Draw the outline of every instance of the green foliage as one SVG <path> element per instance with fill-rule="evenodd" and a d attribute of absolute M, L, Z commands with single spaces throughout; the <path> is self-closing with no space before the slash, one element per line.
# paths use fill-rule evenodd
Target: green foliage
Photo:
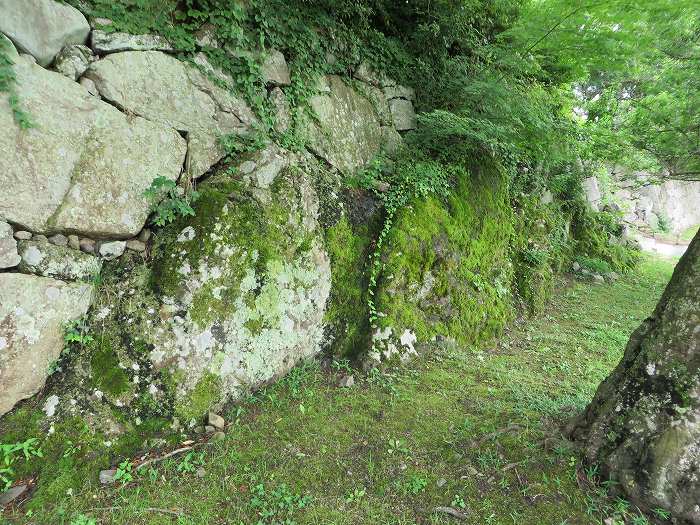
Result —
<path fill-rule="evenodd" d="M 609 263 L 605 261 L 598 258 L 594 258 L 588 257 L 582 255 L 578 255 L 575 260 L 581 267 L 581 268 L 586 270 L 595 274 L 603 275 L 603 276 L 613 271 Z"/>
<path fill-rule="evenodd" d="M 22 459 L 26 461 L 30 460 L 32 456 L 43 458 L 43 451 L 37 446 L 38 438 L 30 438 L 22 442 L 5 444 L 0 442 L 0 492 L 4 491 L 11 487 L 14 480 L 15 470 L 13 467 L 17 461 Z"/>
<path fill-rule="evenodd" d="M 292 519 L 297 511 L 307 508 L 311 503 L 311 496 L 294 494 L 284 483 L 273 490 L 268 490 L 262 482 L 251 487 L 251 495 L 250 506 L 259 518 L 255 525 L 275 525 L 279 524 L 290 525 L 296 525 L 296 521 Z"/>
<path fill-rule="evenodd" d="M 264 148 L 267 144 L 268 140 L 264 134 L 260 132 L 255 132 L 250 134 L 230 134 L 219 137 L 219 142 L 229 158 L 236 159 L 240 154 L 247 153 L 258 151 Z"/>
<path fill-rule="evenodd" d="M 581 203 L 575 210 L 573 215 L 572 234 L 576 241 L 576 253 L 591 259 L 599 259 L 605 261 L 613 271 L 627 271 L 639 261 L 639 250 L 629 246 L 620 240 L 621 226 L 616 216 L 606 212 L 594 212 L 587 210 L 585 204 Z"/>
<path fill-rule="evenodd" d="M 671 231 L 671 225 L 670 221 L 667 216 L 663 214 L 659 214 L 658 217 L 658 230 L 663 233 L 670 233 Z"/>
<path fill-rule="evenodd" d="M 197 469 L 205 464 L 204 456 L 204 452 L 189 451 L 178 464 L 176 468 L 177 472 L 184 473 L 194 473 Z"/>
<path fill-rule="evenodd" d="M 64 370 L 75 353 L 94 343 L 94 339 L 90 332 L 90 327 L 87 318 L 81 318 L 64 324 L 64 335 L 63 337 L 65 345 L 58 359 L 50 364 L 49 369 L 49 375 Z"/>
<path fill-rule="evenodd" d="M 124 484 L 131 482 L 134 478 L 133 465 L 130 460 L 123 460 L 118 466 L 114 475 L 114 481 Z"/>
<path fill-rule="evenodd" d="M 366 190 L 372 191 L 384 206 L 384 222 L 375 241 L 375 250 L 370 257 L 370 268 L 368 298 L 369 319 L 372 324 L 379 318 L 375 298 L 379 278 L 383 265 L 382 260 L 384 245 L 393 225 L 396 214 L 410 202 L 423 199 L 433 195 L 444 197 L 448 196 L 450 175 L 443 165 L 425 158 L 406 157 L 401 158 L 392 168 L 381 170 L 381 160 L 374 161 L 370 167 L 358 176 L 358 183 L 363 185 Z"/>
<path fill-rule="evenodd" d="M 158 176 L 152 182 L 150 187 L 144 192 L 144 196 L 148 199 L 151 205 L 151 213 L 155 215 L 152 219 L 152 223 L 158 226 L 164 226 L 172 222 L 178 217 L 194 216 L 195 212 L 191 205 L 199 198 L 199 193 L 194 190 L 187 191 L 183 188 L 178 186 L 176 182 L 163 176 Z"/>
<path fill-rule="evenodd" d="M 522 197 L 515 204 L 515 221 L 514 234 L 511 243 L 511 256 L 514 266 L 514 284 L 517 295 L 531 314 L 542 311 L 551 294 L 556 273 L 562 271 L 571 258 L 575 246 L 567 231 L 567 217 L 557 204 L 542 205 L 536 196 Z"/>

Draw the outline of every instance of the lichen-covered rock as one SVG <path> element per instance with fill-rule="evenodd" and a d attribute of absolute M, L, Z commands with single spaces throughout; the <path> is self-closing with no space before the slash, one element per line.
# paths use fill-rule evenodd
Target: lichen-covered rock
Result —
<path fill-rule="evenodd" d="M 101 261 L 93 256 L 65 246 L 59 246 L 41 241 L 28 240 L 19 242 L 19 253 L 22 258 L 18 268 L 20 272 L 27 273 L 64 280 L 82 280 L 87 281 L 92 279 L 99 274 L 101 267 Z"/>
<path fill-rule="evenodd" d="M 22 106 L 31 116 L 36 125 L 27 131 L 17 128 L 5 96 L 0 96 L 0 151 L 4 152 L 0 157 L 0 216 L 33 232 L 49 233 L 58 231 L 84 234 L 93 238 L 107 237 L 126 238 L 134 236 L 142 229 L 149 212 L 149 203 L 142 194 L 159 175 L 176 181 L 184 163 L 186 143 L 174 130 L 138 117 L 128 117 L 113 107 L 88 94 L 81 86 L 58 73 L 48 71 L 24 59 L 19 59 L 14 67 L 18 82 L 22 87 Z"/>
<path fill-rule="evenodd" d="M 53 67 L 56 71 L 73 80 L 78 80 L 85 71 L 94 57 L 90 48 L 83 45 L 71 45 L 63 48 L 54 61 Z"/>
<path fill-rule="evenodd" d="M 700 233 L 695 238 L 677 266 L 673 276 L 654 312 L 631 336 L 620 364 L 600 386 L 593 400 L 581 417 L 572 424 L 570 432 L 581 445 L 587 460 L 600 466 L 601 474 L 616 482 L 613 486 L 620 490 L 628 500 L 645 510 L 666 509 L 678 522 L 700 524 L 700 393 Z"/>
<path fill-rule="evenodd" d="M 234 169 L 219 172 L 197 188 L 201 196 L 194 205 L 196 216 L 178 219 L 154 238 L 152 270 L 131 261 L 138 256 L 127 253 L 117 262 L 108 263 L 104 272 L 107 285 L 118 291 L 107 301 L 100 298 L 93 315 L 99 343 L 88 364 L 78 368 L 92 370 L 91 380 L 107 401 L 145 416 L 154 412 L 188 423 L 205 415 L 208 410 L 281 376 L 303 358 L 314 355 L 321 349 L 326 301 L 330 292 L 330 269 L 318 221 L 318 202 L 309 175 L 287 153 L 271 145 L 266 151 L 249 154 Z"/>
<path fill-rule="evenodd" d="M 255 121 L 255 117 L 244 101 L 216 85 L 196 68 L 164 53 L 156 51 L 129 51 L 111 54 L 91 65 L 86 74 L 96 85 L 102 97 L 128 112 L 187 133 L 189 172 L 195 176 L 203 175 L 226 154 L 219 143 L 219 136 L 227 134 L 238 133 L 248 130 Z"/>
<path fill-rule="evenodd" d="M 379 116 L 369 100 L 353 89 L 338 76 L 329 76 L 322 79 L 322 87 L 327 88 L 327 92 L 323 92 L 311 98 L 310 105 L 318 120 L 307 119 L 303 129 L 309 138 L 309 148 L 316 154 L 322 157 L 346 175 L 352 173 L 372 160 L 380 150 L 382 143 L 382 135 Z"/>
<path fill-rule="evenodd" d="M 155 279 L 163 300 L 161 311 L 162 328 L 156 331 L 151 356 L 156 367 L 169 365 L 184 375 L 178 386 L 181 412 L 187 414 L 186 401 L 202 381 L 215 386 L 214 399 L 234 398 L 283 374 L 301 359 L 319 352 L 322 335 L 323 314 L 330 287 L 330 271 L 328 259 L 322 248 L 316 217 L 318 206 L 313 189 L 302 170 L 287 168 L 277 176 L 271 186 L 254 188 L 269 194 L 264 198 L 255 197 L 245 189 L 227 185 L 204 190 L 197 219 L 168 244 L 160 247 L 161 255 L 155 266 Z"/>
<path fill-rule="evenodd" d="M 20 261 L 20 257 L 18 253 L 17 243 L 13 235 L 13 230 L 11 226 L 4 221 L 0 221 L 0 269 L 5 269 L 14 267 L 18 265 Z"/>
<path fill-rule="evenodd" d="M 279 133 L 284 133 L 288 131 L 291 126 L 292 122 L 290 105 L 283 91 L 278 86 L 269 93 L 269 99 L 275 109 L 275 120 L 274 129 Z"/>
<path fill-rule="evenodd" d="M 111 53 L 126 51 L 144 51 L 148 50 L 165 51 L 174 51 L 173 47 L 164 37 L 157 35 L 136 35 L 120 32 L 107 32 L 97 29 L 92 31 L 91 36 L 91 46 L 93 51 L 101 55 Z"/>
<path fill-rule="evenodd" d="M 57 359 L 63 348 L 63 324 L 85 315 L 91 303 L 92 290 L 89 284 L 69 284 L 54 279 L 4 272 L 0 277 L 0 415 L 6 414 L 18 401 L 31 396 L 40 390 L 49 374 L 50 364 Z"/>
<path fill-rule="evenodd" d="M 86 19 L 78 10 L 68 5 L 52 0 L 0 0 L 0 31 L 9 37 L 14 43 L 18 50 L 32 55 L 40 65 L 47 66 L 64 46 L 71 44 L 83 44 L 87 38 L 90 28 Z"/>

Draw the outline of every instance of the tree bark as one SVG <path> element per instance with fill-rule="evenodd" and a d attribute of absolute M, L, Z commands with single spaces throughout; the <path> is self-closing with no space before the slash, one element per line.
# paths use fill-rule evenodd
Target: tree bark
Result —
<path fill-rule="evenodd" d="M 662 507 L 680 521 L 700 525 L 700 231 L 678 264 L 668 285 L 654 312 L 631 336 L 622 360 L 612 373 L 600 386 L 592 402 L 570 428 L 572 438 L 580 443 L 589 462 L 598 465 L 602 476 L 619 483 L 618 487 L 630 501 L 648 512 Z"/>

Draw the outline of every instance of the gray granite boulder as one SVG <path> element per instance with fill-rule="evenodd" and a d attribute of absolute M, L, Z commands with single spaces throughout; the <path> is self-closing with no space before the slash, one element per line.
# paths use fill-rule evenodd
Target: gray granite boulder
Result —
<path fill-rule="evenodd" d="M 224 156 L 225 152 L 219 143 L 219 136 L 247 131 L 255 121 L 253 113 L 244 101 L 216 85 L 196 68 L 158 51 L 128 51 L 109 55 L 91 65 L 86 76 L 94 81 L 102 97 L 128 112 L 187 134 L 188 146 L 189 172 L 196 177 L 205 173 Z"/>
<path fill-rule="evenodd" d="M 408 131 L 416 129 L 417 125 L 416 115 L 411 101 L 406 99 L 397 98 L 389 101 L 390 108 L 393 119 L 394 126 L 397 131 Z"/>
<path fill-rule="evenodd" d="M 309 149 L 345 174 L 351 174 L 368 163 L 379 153 L 383 140 L 379 117 L 371 102 L 344 82 L 339 76 L 329 76 L 322 79 L 318 95 L 311 98 L 310 105 L 318 119 L 306 118 L 304 130 L 309 139 Z"/>
<path fill-rule="evenodd" d="M 35 394 L 42 388 L 49 374 L 50 365 L 58 358 L 64 346 L 63 337 L 64 323 L 80 318 L 87 312 L 92 300 L 92 288 L 88 283 L 67 283 L 53 279 L 14 273 L 2 273 L 0 277 L 0 416 L 6 413 L 19 401 Z"/>
<path fill-rule="evenodd" d="M 63 48 L 56 58 L 53 65 L 53 69 L 69 78 L 77 81 L 86 70 L 89 64 L 94 58 L 92 51 L 87 47 L 83 45 L 71 45 Z"/>
<path fill-rule="evenodd" d="M 20 272 L 64 280 L 90 280 L 100 272 L 101 262 L 99 258 L 65 246 L 59 246 L 39 241 L 29 240 L 19 242 L 19 253 L 22 258 L 18 268 Z"/>
<path fill-rule="evenodd" d="M 20 261 L 20 257 L 18 254 L 17 243 L 13 235 L 13 230 L 11 226 L 5 222 L 0 221 L 0 269 L 12 268 L 18 265 Z"/>
<path fill-rule="evenodd" d="M 186 143 L 172 128 L 135 116 L 128 117 L 110 105 L 90 95 L 83 87 L 60 74 L 48 71 L 20 57 L 14 67 L 18 82 L 22 87 L 22 105 L 37 125 L 29 130 L 18 129 L 6 101 L 6 95 L 0 95 L 0 179 L 0 217 L 35 233 L 80 233 L 92 238 L 130 238 L 139 233 L 147 219 L 150 206 L 142 194 L 159 175 L 175 180 L 179 177 L 185 158 Z"/>
<path fill-rule="evenodd" d="M 76 9 L 66 4 L 51 0 L 0 0 L 0 31 L 9 37 L 20 52 L 27 53 L 35 57 L 39 65 L 45 66 L 49 65 L 64 46 L 71 44 L 82 44 L 86 41 L 90 27 L 84 16 Z"/>
<path fill-rule="evenodd" d="M 291 84 L 290 73 L 287 63 L 283 54 L 277 50 L 268 50 L 268 52 L 261 67 L 261 72 L 266 84 L 276 86 L 287 86 Z"/>
<path fill-rule="evenodd" d="M 92 31 L 91 38 L 91 46 L 94 52 L 101 55 L 106 54 L 125 51 L 144 51 L 148 50 L 167 51 L 174 51 L 173 46 L 164 37 L 157 35 L 133 35 L 128 33 L 118 32 L 107 32 L 97 29 Z"/>

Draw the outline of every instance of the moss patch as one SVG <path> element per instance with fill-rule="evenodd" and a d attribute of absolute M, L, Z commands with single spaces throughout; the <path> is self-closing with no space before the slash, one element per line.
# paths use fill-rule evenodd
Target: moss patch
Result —
<path fill-rule="evenodd" d="M 461 342 L 475 342 L 497 334 L 512 316 L 512 300 L 510 290 L 512 270 L 509 264 L 509 245 L 513 230 L 512 217 L 505 177 L 493 163 L 484 159 L 473 169 L 455 168 L 456 186 L 446 203 L 434 197 L 415 203 L 398 214 L 386 244 L 384 268 L 378 294 L 378 309 L 381 313 L 380 327 L 391 328 L 397 338 L 407 330 L 415 335 L 419 343 L 426 343 L 435 335 L 451 336 Z"/>
<path fill-rule="evenodd" d="M 214 405 L 220 401 L 221 395 L 221 381 L 219 377 L 211 373 L 206 373 L 198 382 L 194 389 L 181 400 L 176 403 L 175 413 L 183 422 L 187 423 L 193 419 L 198 421 L 202 419 L 205 415 Z"/>
<path fill-rule="evenodd" d="M 331 259 L 332 289 L 325 316 L 333 354 L 342 357 L 356 357 L 368 348 L 370 335 L 369 314 L 366 295 L 368 280 L 366 269 L 371 241 L 368 224 L 353 228 L 344 215 L 335 225 L 326 230 L 326 248 Z"/>

